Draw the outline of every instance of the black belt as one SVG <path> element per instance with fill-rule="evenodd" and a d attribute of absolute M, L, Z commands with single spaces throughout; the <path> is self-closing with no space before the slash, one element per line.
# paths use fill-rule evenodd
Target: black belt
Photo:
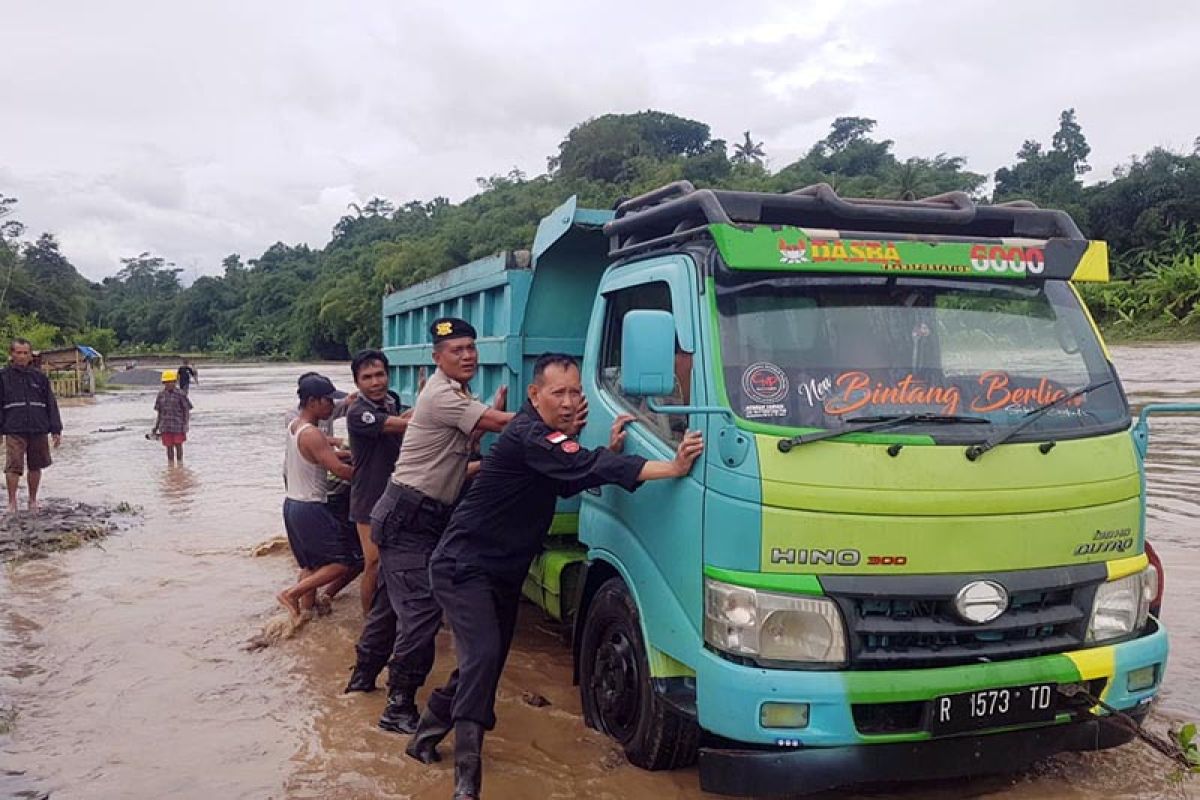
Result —
<path fill-rule="evenodd" d="M 449 521 L 453 508 L 407 485 L 390 483 L 380 504 L 391 502 L 390 510 L 372 527 L 372 540 L 381 547 L 403 547 L 421 551 L 433 549 Z"/>
<path fill-rule="evenodd" d="M 397 507 L 403 504 L 411 508 L 437 516 L 443 516 L 448 517 L 453 510 L 452 506 L 441 502 L 414 488 L 405 484 L 391 483 L 392 494 L 397 498 Z"/>

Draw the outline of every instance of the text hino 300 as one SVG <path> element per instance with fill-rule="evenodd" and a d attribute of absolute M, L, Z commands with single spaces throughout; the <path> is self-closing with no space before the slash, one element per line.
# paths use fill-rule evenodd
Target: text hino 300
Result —
<path fill-rule="evenodd" d="M 383 334 L 394 386 L 411 403 L 420 367 L 430 363 L 426 326 L 441 314 L 468 318 L 479 331 L 480 397 L 504 383 L 521 398 L 537 354 L 560 350 L 579 356 L 591 413 L 583 444 L 601 446 L 615 417 L 634 414 L 625 449 L 652 458 L 668 458 L 685 429 L 702 430 L 708 447 L 687 480 L 647 484 L 634 494 L 615 487 L 565 500 L 526 583 L 526 595 L 573 628 L 576 671 L 587 722 L 620 742 L 633 763 L 653 770 L 698 762 L 702 788 L 734 795 L 797 794 L 860 781 L 947 777 L 1015 769 L 1053 753 L 1118 746 L 1132 734 L 1107 720 L 1113 708 L 1141 720 L 1160 686 L 1167 660 L 1167 633 L 1157 619 L 1162 569 L 1145 538 L 1145 471 L 1149 414 L 1200 408 L 1151 405 L 1134 421 L 1108 352 L 1072 283 L 1107 279 L 1107 246 L 1084 238 L 1068 214 L 1021 203 L 977 205 L 960 192 L 913 202 L 843 199 L 825 184 L 782 195 L 696 189 L 682 181 L 604 211 L 577 208 L 573 198 L 542 220 L 531 250 L 476 261 L 389 296 L 383 301 Z"/>

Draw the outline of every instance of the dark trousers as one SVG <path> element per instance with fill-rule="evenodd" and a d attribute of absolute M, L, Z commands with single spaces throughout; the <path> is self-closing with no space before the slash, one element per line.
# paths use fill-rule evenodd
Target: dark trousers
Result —
<path fill-rule="evenodd" d="M 381 671 L 391 658 L 398 630 L 398 619 L 392 607 L 388 593 L 386 581 L 379 579 L 356 648 L 358 666 L 376 675 Z"/>
<path fill-rule="evenodd" d="M 430 572 L 434 594 L 449 620 L 453 633 L 458 665 L 445 686 L 436 690 L 430 697 L 428 709 L 445 721 L 467 720 L 479 723 L 489 730 L 495 727 L 495 696 L 502 671 L 510 649 L 515 628 L 524 573 L 505 576 L 495 575 L 473 566 L 459 564 L 450 558 L 438 558 L 431 563 Z"/>
<path fill-rule="evenodd" d="M 389 687 L 416 690 L 423 685 L 434 663 L 436 635 L 442 625 L 442 611 L 430 590 L 428 567 L 417 563 L 413 553 L 390 547 L 380 547 L 380 577 L 395 617 L 395 636 L 389 664 Z"/>
<path fill-rule="evenodd" d="M 428 569 L 428 558 L 440 539 L 449 518 L 451 508 L 409 487 L 390 483 L 371 512 L 372 538 L 380 550 L 379 580 L 384 585 L 395 619 L 395 638 L 389 665 L 389 684 L 391 688 L 416 690 L 424 684 L 435 658 L 435 640 L 442 621 L 442 612 L 431 592 Z"/>

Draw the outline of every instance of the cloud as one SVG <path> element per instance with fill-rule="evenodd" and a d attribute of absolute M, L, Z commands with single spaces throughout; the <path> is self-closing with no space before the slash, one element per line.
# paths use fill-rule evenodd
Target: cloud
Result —
<path fill-rule="evenodd" d="M 518 0 L 506 4 L 360 1 L 349 3 L 220 0 L 190 5 L 124 0 L 101 4 L 77 0 L 54 4 L 20 4 L 7 10 L 0 40 L 7 64 L 0 67 L 0 192 L 20 198 L 19 215 L 31 232 L 54 231 L 73 262 L 91 279 L 114 273 L 121 258 L 149 250 L 184 266 L 186 278 L 219 271 L 225 253 L 254 257 L 277 240 L 321 246 L 348 204 L 382 194 L 397 202 L 443 195 L 458 200 L 476 191 L 475 178 L 519 168 L 537 175 L 572 125 L 601 114 L 656 108 L 708 122 L 715 136 L 735 141 L 749 128 L 778 168 L 797 158 L 841 115 L 871 115 L 901 156 L 945 152 L 967 156 L 970 168 L 987 173 L 1008 162 L 1024 138 L 1050 139 L 1060 109 L 1075 106 L 1093 149 L 1094 177 L 1103 178 L 1121 161 L 1158 143 L 1188 148 L 1200 129 L 1200 110 L 1183 101 L 1200 69 L 1200 51 L 1191 46 L 1199 13 L 1187 7 L 1088 2 L 937 5 L 909 2 L 762 2 L 749 6 L 702 0 L 683 5 L 619 0 L 583 10 Z"/>

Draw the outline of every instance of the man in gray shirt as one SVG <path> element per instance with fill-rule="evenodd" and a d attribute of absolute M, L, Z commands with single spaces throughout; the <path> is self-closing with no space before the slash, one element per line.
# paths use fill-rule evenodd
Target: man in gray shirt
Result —
<path fill-rule="evenodd" d="M 437 545 L 467 477 L 473 436 L 482 432 L 500 432 L 514 415 L 503 411 L 503 390 L 498 394 L 496 408 L 490 408 L 471 396 L 467 385 L 477 371 L 476 331 L 468 322 L 454 317 L 435 320 L 430 328 L 436 370 L 417 399 L 392 478 L 371 514 L 372 539 L 380 548 L 380 573 L 397 617 L 397 634 L 389 667 L 389 693 L 387 706 L 378 724 L 383 729 L 400 733 L 413 733 L 420 717 L 414 699 L 434 663 L 436 634 L 441 625 L 442 611 L 431 592 L 427 559 Z"/>

